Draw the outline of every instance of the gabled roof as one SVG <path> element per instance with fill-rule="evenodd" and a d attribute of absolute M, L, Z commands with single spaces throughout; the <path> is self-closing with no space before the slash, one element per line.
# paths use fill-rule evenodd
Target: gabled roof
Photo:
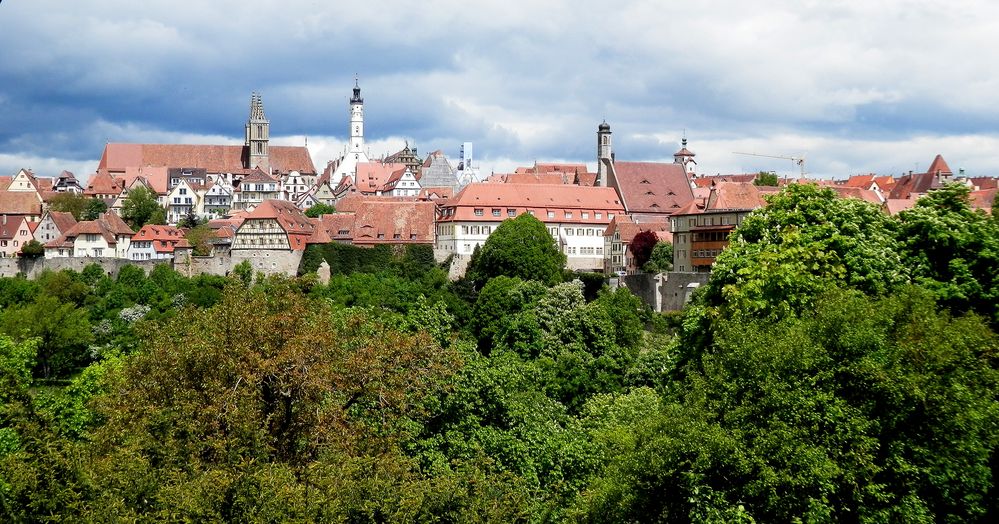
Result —
<path fill-rule="evenodd" d="M 159 253 L 172 253 L 179 241 L 185 238 L 185 234 L 183 230 L 172 226 L 145 224 L 132 238 L 132 242 L 141 241 L 150 241 L 153 249 Z"/>
<path fill-rule="evenodd" d="M 613 172 L 618 191 L 628 213 L 644 213 L 671 214 L 692 200 L 693 196 L 688 175 L 682 165 L 671 163 L 633 162 L 622 162 L 618 161 L 613 163 Z"/>
<path fill-rule="evenodd" d="M 13 217 L 15 216 L 3 216 L 0 220 L 0 239 L 9 240 L 16 236 L 20 227 L 25 222 L 25 217 L 21 216 Z"/>
<path fill-rule="evenodd" d="M 992 214 L 995 203 L 995 200 L 999 189 L 992 187 L 994 188 L 974 191 L 970 192 L 969 197 L 971 207 L 978 209 L 982 209 Z"/>
<path fill-rule="evenodd" d="M 915 206 L 916 199 L 896 199 L 888 198 L 883 205 L 890 215 L 895 215 L 904 210 L 910 209 Z"/>
<path fill-rule="evenodd" d="M 758 174 L 753 173 L 751 174 L 741 174 L 719 175 L 709 175 L 699 176 L 693 179 L 693 183 L 697 187 L 709 188 L 714 182 L 753 182 L 757 178 Z"/>
<path fill-rule="evenodd" d="M 76 224 L 77 222 L 72 213 L 68 212 L 48 211 L 47 215 L 55 226 L 58 232 L 63 233 L 69 230 L 72 226 Z"/>
<path fill-rule="evenodd" d="M 881 197 L 876 192 L 865 187 L 831 187 L 842 198 L 853 198 L 880 205 L 884 202 Z"/>
<path fill-rule="evenodd" d="M 383 243 L 404 244 L 414 243 L 431 244 L 435 241 L 435 221 L 436 205 L 431 202 L 401 202 L 367 201 L 354 213 L 354 226 L 352 240 L 355 244 Z"/>
<path fill-rule="evenodd" d="M 926 173 L 937 175 L 953 175 L 953 173 L 948 165 L 941 155 L 937 154 Z"/>
<path fill-rule="evenodd" d="M 249 221 L 256 219 L 275 219 L 288 236 L 291 249 L 296 250 L 304 249 L 307 239 L 313 235 L 316 225 L 297 207 L 289 201 L 277 200 L 265 200 L 252 211 L 245 216 L 244 225 Z"/>
<path fill-rule="evenodd" d="M 843 185 L 846 187 L 852 187 L 865 189 L 869 189 L 876 176 L 872 174 L 868 174 L 866 175 L 852 175 Z"/>
<path fill-rule="evenodd" d="M 568 210 L 601 211 L 612 213 L 621 213 L 624 209 L 615 190 L 608 187 L 586 187 L 570 185 L 496 184 L 488 183 L 474 183 L 466 186 L 446 204 L 446 208 L 455 208 L 454 220 L 473 220 L 477 219 L 494 220 L 491 216 L 491 208 L 515 209 L 521 212 L 528 210 Z M 484 209 L 482 215 L 475 215 L 474 209 Z M 609 217 L 598 222 L 607 224 Z M 508 217 L 504 210 L 501 217 Z M 539 218 L 545 219 L 544 215 L 538 214 Z"/>
<path fill-rule="evenodd" d="M 605 236 L 610 236 L 615 233 L 619 233 L 620 241 L 624 244 L 629 244 L 638 233 L 645 231 L 652 231 L 662 235 L 660 238 L 672 243 L 672 234 L 669 229 L 669 219 L 666 217 L 648 217 L 643 219 L 626 215 L 616 215 L 608 226 L 604 233 Z"/>
<path fill-rule="evenodd" d="M 137 179 L 145 183 L 145 185 L 158 195 L 166 195 L 168 191 L 168 168 L 160 166 L 158 167 L 127 167 L 119 177 L 124 181 L 125 188 L 131 188 Z"/>
<path fill-rule="evenodd" d="M 203 168 L 209 173 L 236 173 L 240 174 L 248 172 L 248 151 L 246 146 L 238 145 L 200 145 L 111 143 L 106 145 L 99 164 L 99 169 L 122 173 L 127 167 L 180 167 Z M 316 170 L 306 147 L 300 146 L 272 146 L 268 147 L 269 164 L 272 170 L 279 172 L 299 171 L 304 174 L 315 174 Z"/>
<path fill-rule="evenodd" d="M 372 193 L 383 190 L 394 174 L 401 170 L 405 171 L 406 165 L 399 163 L 367 162 L 359 162 L 356 167 L 355 179 L 353 183 L 357 190 L 363 193 Z"/>
<path fill-rule="evenodd" d="M 241 179 L 241 184 L 248 183 L 273 183 L 277 184 L 279 180 L 263 172 L 259 167 L 255 167 L 252 171 Z"/>
<path fill-rule="evenodd" d="M 751 210 L 767 205 L 757 186 L 750 182 L 716 182 L 707 200 L 706 209 L 711 211 L 730 210 Z"/>
<path fill-rule="evenodd" d="M 96 220 L 78 222 L 62 233 L 60 237 L 46 244 L 46 248 L 72 248 L 75 240 L 80 234 L 92 234 L 101 235 L 109 245 L 117 245 L 117 236 L 134 236 L 133 231 L 114 212 L 108 211 Z"/>
<path fill-rule="evenodd" d="M 0 193 L 0 214 L 19 215 L 27 215 L 40 216 L 42 213 L 42 204 L 37 193 L 31 191 L 25 192 L 18 192 L 2 190 Z"/>
<path fill-rule="evenodd" d="M 106 171 L 99 171 L 90 177 L 83 193 L 88 196 L 99 195 L 119 195 L 124 187 L 123 180 L 115 177 Z"/>

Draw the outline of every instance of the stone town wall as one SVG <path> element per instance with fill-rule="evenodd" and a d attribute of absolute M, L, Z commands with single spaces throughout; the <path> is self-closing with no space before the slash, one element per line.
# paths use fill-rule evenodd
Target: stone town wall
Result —
<path fill-rule="evenodd" d="M 668 311 L 678 311 L 689 301 L 691 294 L 699 287 L 707 283 L 710 273 L 670 272 L 657 274 L 643 273 L 623 276 L 624 285 L 646 304 L 657 312 Z"/>
<path fill-rule="evenodd" d="M 7 277 L 13 277 L 20 274 L 33 279 L 45 270 L 58 271 L 69 269 L 79 272 L 89 265 L 97 263 L 109 276 L 116 276 L 123 266 L 131 265 L 139 267 L 148 274 L 157 264 L 170 264 L 170 260 L 151 260 L 135 261 L 126 259 L 98 257 L 68 257 L 64 258 L 39 258 L 35 259 L 19 258 L 0 258 L 0 276 Z"/>

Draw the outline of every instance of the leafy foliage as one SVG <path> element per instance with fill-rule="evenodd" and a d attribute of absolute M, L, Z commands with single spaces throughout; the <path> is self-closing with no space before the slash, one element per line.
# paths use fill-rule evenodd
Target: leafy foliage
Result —
<path fill-rule="evenodd" d="M 650 255 L 648 262 L 642 267 L 643 271 L 658 273 L 671 271 L 673 267 L 673 246 L 670 242 L 662 241 L 658 241 L 654 246 Z"/>
<path fill-rule="evenodd" d="M 36 258 L 44 256 L 44 246 L 36 240 L 32 239 L 23 245 L 20 252 L 21 256 L 28 258 Z"/>
<path fill-rule="evenodd" d="M 87 210 L 91 200 L 83 195 L 78 193 L 68 192 L 63 192 L 53 196 L 49 203 L 49 210 L 60 212 L 70 212 L 77 221 L 82 220 Z M 102 209 L 97 215 L 104 212 Z"/>
<path fill-rule="evenodd" d="M 490 279 L 501 275 L 518 278 L 535 280 L 550 285 L 562 281 L 562 272 L 566 259 L 565 255 L 559 250 L 544 224 L 536 218 L 526 213 L 512 219 L 508 219 L 502 222 L 483 244 L 480 252 L 469 265 L 466 278 L 478 283 L 479 288 Z"/>
<path fill-rule="evenodd" d="M 764 186 L 775 187 L 779 185 L 779 179 L 776 173 L 772 172 L 760 171 L 757 175 L 753 182 L 757 186 Z"/>
<path fill-rule="evenodd" d="M 325 214 L 332 214 L 336 212 L 335 208 L 334 206 L 322 203 L 318 203 L 313 206 L 309 208 L 305 211 L 305 215 L 310 218 L 318 218 Z"/>
<path fill-rule="evenodd" d="M 89 221 L 96 220 L 107 211 L 108 207 L 106 203 L 102 200 L 97 198 L 87 199 L 86 205 L 79 219 Z"/>
<path fill-rule="evenodd" d="M 628 246 L 629 251 L 631 252 L 636 266 L 640 268 L 646 265 L 652 255 L 655 246 L 659 240 L 655 232 L 651 231 L 641 231 L 635 235 L 632 241 Z"/>
<path fill-rule="evenodd" d="M 133 230 L 137 230 L 147 224 L 165 224 L 165 212 L 158 202 L 155 193 L 142 185 L 131 190 L 123 202 L 121 214 L 123 218 Z"/>

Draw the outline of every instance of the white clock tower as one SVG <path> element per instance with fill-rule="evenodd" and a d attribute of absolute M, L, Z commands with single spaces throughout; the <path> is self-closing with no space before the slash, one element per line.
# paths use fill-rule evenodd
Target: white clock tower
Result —
<path fill-rule="evenodd" d="M 342 157 L 337 161 L 331 184 L 335 187 L 345 176 L 349 176 L 355 182 L 357 163 L 370 162 L 364 149 L 364 114 L 363 99 L 361 95 L 361 90 L 356 79 L 350 104 L 349 140 Z"/>

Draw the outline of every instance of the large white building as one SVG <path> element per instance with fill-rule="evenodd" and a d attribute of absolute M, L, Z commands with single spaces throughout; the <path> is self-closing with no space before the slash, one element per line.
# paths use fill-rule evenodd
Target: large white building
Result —
<path fill-rule="evenodd" d="M 604 259 L 604 231 L 615 216 L 625 213 L 615 189 L 606 187 L 588 187 L 571 185 L 475 183 L 467 186 L 443 206 L 438 222 L 436 247 L 439 251 L 455 255 L 456 259 L 467 262 L 476 246 L 481 246 L 502 221 L 526 213 L 533 215 L 545 224 L 560 249 L 567 257 L 567 268 L 574 270 L 603 271 Z"/>

